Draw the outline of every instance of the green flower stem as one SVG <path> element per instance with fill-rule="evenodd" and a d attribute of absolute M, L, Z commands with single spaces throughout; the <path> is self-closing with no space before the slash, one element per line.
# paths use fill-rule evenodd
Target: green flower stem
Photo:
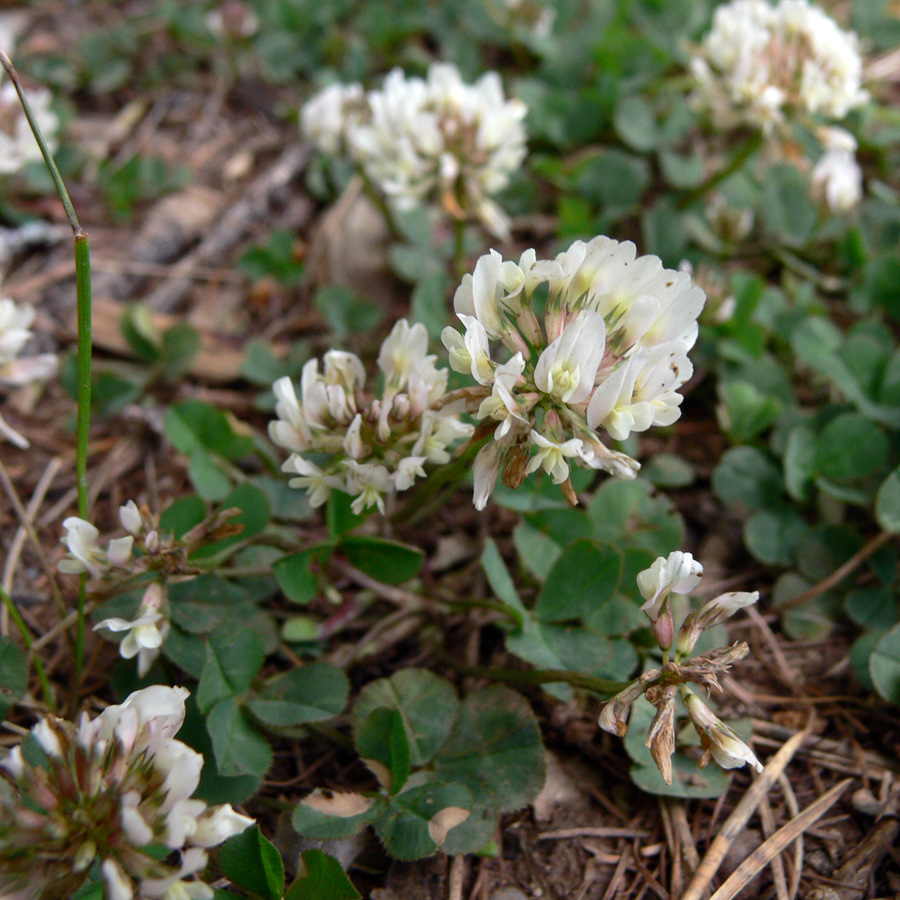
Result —
<path fill-rule="evenodd" d="M 21 636 L 24 643 L 29 652 L 29 659 L 35 670 L 40 682 L 45 701 L 51 712 L 56 712 L 55 703 L 46 671 L 40 658 L 33 650 L 34 641 L 28 628 L 21 614 L 13 600 L 0 583 L 0 599 L 6 607 Z"/>
<path fill-rule="evenodd" d="M 92 342 L 90 253 L 87 235 L 81 227 L 64 183 L 47 144 L 34 116 L 14 66 L 8 56 L 0 49 L 0 62 L 12 81 L 27 119 L 66 213 L 75 238 L 75 251 L 78 339 L 77 363 L 78 373 L 76 447 L 76 477 L 79 516 L 84 519 L 88 517 L 87 459 L 91 396 L 91 346 Z M 86 591 L 86 576 L 82 575 L 79 586 L 75 652 L 76 680 L 80 681 L 83 662 Z"/>
<path fill-rule="evenodd" d="M 739 170 L 758 149 L 762 146 L 764 139 L 762 132 L 755 132 L 738 149 L 724 166 L 699 185 L 682 195 L 677 204 L 677 209 L 684 209 L 697 200 L 702 198 L 723 181 Z"/>
<path fill-rule="evenodd" d="M 443 496 L 441 492 L 449 484 L 452 490 L 470 467 L 477 453 L 486 442 L 493 439 L 492 435 L 484 439 L 468 445 L 458 457 L 436 471 L 414 491 L 409 501 L 389 518 L 394 525 L 411 523 L 434 507 Z"/>
<path fill-rule="evenodd" d="M 517 684 L 534 684 L 565 683 L 578 688 L 611 697 L 630 685 L 631 681 L 623 682 L 593 677 L 569 670 L 517 670 L 462 666 L 456 664 L 452 658 L 447 660 L 462 675 L 484 678 L 491 680 Z"/>

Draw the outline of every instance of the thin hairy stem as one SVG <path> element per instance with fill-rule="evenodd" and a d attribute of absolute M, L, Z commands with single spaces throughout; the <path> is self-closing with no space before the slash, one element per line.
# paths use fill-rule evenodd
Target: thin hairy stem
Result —
<path fill-rule="evenodd" d="M 607 696 L 612 696 L 629 686 L 630 682 L 622 682 L 599 678 L 568 670 L 518 670 L 463 666 L 459 665 L 452 659 L 446 660 L 463 675 L 485 678 L 490 680 L 518 684 L 534 684 L 565 683 L 578 688 Z"/>
<path fill-rule="evenodd" d="M 474 459 L 480 449 L 489 440 L 493 440 L 492 436 L 466 446 L 461 454 L 448 464 L 438 469 L 417 488 L 407 503 L 391 517 L 392 524 L 407 524 L 413 522 L 434 507 L 442 496 L 445 488 L 453 490 L 471 466 Z"/>

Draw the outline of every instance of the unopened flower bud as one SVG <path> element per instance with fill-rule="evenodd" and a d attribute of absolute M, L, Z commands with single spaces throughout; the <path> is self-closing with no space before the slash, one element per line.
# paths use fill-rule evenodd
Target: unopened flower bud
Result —
<path fill-rule="evenodd" d="M 160 540 L 158 531 L 154 529 L 147 534 L 144 541 L 144 545 L 147 552 L 151 554 L 154 554 L 158 552 L 160 548 Z"/>
<path fill-rule="evenodd" d="M 125 537 L 116 539 L 110 541 L 107 552 L 107 557 L 110 565 L 120 568 L 127 568 L 131 558 L 134 540 L 132 534 Z"/>
<path fill-rule="evenodd" d="M 90 867 L 97 853 L 97 844 L 92 840 L 87 840 L 81 846 L 76 854 L 73 863 L 73 871 L 78 872 L 84 871 Z"/>
<path fill-rule="evenodd" d="M 143 526 L 143 522 L 140 511 L 133 500 L 129 500 L 126 504 L 120 507 L 119 514 L 120 523 L 125 530 L 135 537 L 139 536 Z"/>
<path fill-rule="evenodd" d="M 672 613 L 667 607 L 652 624 L 652 630 L 655 638 L 661 650 L 668 651 L 672 646 L 674 642 L 674 623 Z"/>

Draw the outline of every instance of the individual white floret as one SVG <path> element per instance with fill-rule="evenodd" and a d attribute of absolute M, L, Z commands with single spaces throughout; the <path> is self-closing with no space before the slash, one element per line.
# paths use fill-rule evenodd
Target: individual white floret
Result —
<path fill-rule="evenodd" d="M 563 403 L 577 404 L 586 400 L 593 390 L 598 369 L 605 354 L 606 323 L 601 312 L 587 310 L 580 313 L 566 325 L 562 333 L 543 350 L 535 367 L 535 383 L 538 389 Z"/>
<path fill-rule="evenodd" d="M 320 468 L 309 460 L 297 454 L 293 454 L 282 466 L 282 471 L 298 475 L 299 477 L 291 478 L 288 483 L 291 487 L 307 489 L 308 495 L 308 502 L 313 508 L 324 505 L 333 489 L 341 490 L 345 488 L 345 480 L 335 475 L 327 474 Z"/>
<path fill-rule="evenodd" d="M 641 609 L 654 621 L 671 593 L 688 593 L 699 584 L 703 571 L 702 565 L 689 553 L 674 551 L 667 557 L 658 557 L 650 568 L 639 573 L 637 577 L 638 588 L 645 602 Z"/>
<path fill-rule="evenodd" d="M 86 571 L 94 578 L 100 578 L 112 567 L 126 568 L 130 560 L 134 539 L 132 535 L 110 541 L 105 552 L 99 546 L 99 530 L 90 523 L 77 517 L 69 517 L 62 523 L 67 532 L 65 540 L 70 554 L 58 562 L 59 571 L 69 574 L 78 574 Z"/>
<path fill-rule="evenodd" d="M 161 585 L 155 582 L 146 589 L 134 620 L 128 620 L 117 617 L 106 619 L 94 626 L 94 630 L 105 629 L 113 633 L 127 632 L 119 645 L 119 652 L 123 659 L 138 658 L 138 675 L 142 678 L 147 674 L 153 662 L 157 657 L 170 629 L 169 618 L 165 593 Z"/>
<path fill-rule="evenodd" d="M 474 483 L 473 502 L 476 509 L 482 510 L 486 507 L 488 499 L 496 484 L 502 461 L 502 452 L 500 444 L 492 441 L 484 446 L 477 454 L 473 464 L 473 479 Z"/>
<path fill-rule="evenodd" d="M 759 772 L 763 772 L 763 767 L 749 746 L 728 726 L 712 713 L 697 695 L 686 688 L 683 695 L 689 715 L 699 735 L 706 754 L 711 755 L 717 764 L 724 769 L 738 768 L 748 764 Z"/>
<path fill-rule="evenodd" d="M 569 465 L 565 460 L 584 456 L 583 442 L 576 437 L 563 442 L 556 442 L 543 436 L 539 432 L 532 430 L 530 437 L 531 443 L 537 448 L 537 452 L 530 459 L 525 470 L 527 474 L 541 468 L 551 476 L 554 484 L 562 484 L 569 476 Z"/>
<path fill-rule="evenodd" d="M 525 410 L 515 395 L 515 389 L 524 372 L 525 362 L 522 353 L 518 353 L 509 360 L 496 368 L 492 385 L 492 393 L 481 402 L 476 415 L 480 419 L 490 418 L 499 422 L 494 434 L 495 440 L 503 440 L 513 436 L 517 433 L 526 434 L 530 429 L 529 421 L 524 414 Z"/>
<path fill-rule="evenodd" d="M 835 127 L 820 128 L 819 136 L 825 150 L 813 169 L 811 175 L 812 192 L 814 197 L 824 202 L 828 209 L 837 213 L 846 213 L 858 204 L 863 195 L 863 174 L 855 156 L 857 144 L 855 138 L 846 130 Z"/>
<path fill-rule="evenodd" d="M 351 504 L 351 510 L 357 515 L 361 515 L 364 510 L 373 506 L 377 507 L 382 514 L 385 510 L 384 495 L 390 492 L 394 485 L 389 471 L 382 465 L 375 463 L 361 463 L 352 459 L 346 459 L 342 462 L 346 470 L 347 486 L 347 492 L 355 498 Z"/>
<path fill-rule="evenodd" d="M 210 848 L 219 845 L 229 838 L 242 832 L 255 823 L 255 820 L 236 811 L 227 803 L 211 809 L 207 808 L 196 818 L 196 828 L 190 838 L 190 842 L 195 846 L 203 848 Z"/>
<path fill-rule="evenodd" d="M 108 900 L 132 900 L 134 894 L 132 882 L 117 861 L 111 857 L 104 860 L 101 865 L 101 871 Z"/>

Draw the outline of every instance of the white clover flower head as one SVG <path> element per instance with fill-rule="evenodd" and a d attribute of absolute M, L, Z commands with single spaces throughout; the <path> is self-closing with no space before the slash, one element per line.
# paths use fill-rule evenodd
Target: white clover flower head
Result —
<path fill-rule="evenodd" d="M 289 378 L 279 379 L 273 386 L 278 420 L 269 423 L 269 437 L 292 453 L 281 469 L 292 476 L 289 485 L 307 490 L 310 506 L 323 505 L 334 489 L 354 497 L 352 508 L 358 513 L 373 507 L 384 512 L 386 496 L 412 488 L 418 478 L 426 477 L 426 463 L 444 464 L 450 460 L 450 447 L 473 433 L 473 427 L 459 420 L 459 413 L 445 403 L 448 371 L 436 368 L 436 357 L 428 352 L 428 336 L 424 326 L 400 318 L 382 344 L 377 362 L 384 384 L 377 396 L 367 390 L 364 365 L 354 354 L 330 349 L 324 356 L 324 372 L 320 373 L 319 360 L 308 360 L 302 371 L 300 397 Z"/>
<path fill-rule="evenodd" d="M 763 767 L 749 746 L 728 726 L 717 717 L 703 702 L 700 698 L 686 687 L 682 695 L 689 715 L 700 737 L 704 752 L 704 757 L 701 761 L 701 768 L 710 757 L 723 769 L 738 768 L 748 764 L 759 772 L 763 772 Z"/>
<path fill-rule="evenodd" d="M 97 860 L 108 898 L 210 898 L 214 892 L 200 876 L 207 863 L 207 850 L 254 823 L 227 805 L 213 808 L 190 796 L 198 785 L 202 756 L 174 738 L 184 719 L 185 689 L 155 686 L 131 694 L 121 705 L 109 707 L 95 719 L 84 713 L 78 725 L 51 716 L 41 720 L 31 732 L 52 759 L 51 765 L 30 763 L 16 746 L 1 764 L 11 780 L 10 789 L 0 793 L 0 896 L 33 898 L 32 887 L 53 885 L 59 896 L 71 896 L 79 889 Z M 175 856 L 162 861 L 144 852 L 147 845 L 167 846 Z"/>
<path fill-rule="evenodd" d="M 637 575 L 638 588 L 645 602 L 641 608 L 652 622 L 656 621 L 663 609 L 667 599 L 672 592 L 686 594 L 693 590 L 700 582 L 703 570 L 702 565 L 693 558 L 692 554 L 679 551 L 674 551 L 666 557 L 658 557 L 651 566 Z"/>
<path fill-rule="evenodd" d="M 407 77 L 397 68 L 387 75 L 381 88 L 364 94 L 360 85 L 331 85 L 306 103 L 301 113 L 302 131 L 318 148 L 327 153 L 345 152 L 395 209 L 406 210 L 424 201 L 439 204 L 448 214 L 459 219 L 475 219 L 499 238 L 508 236 L 508 218 L 491 197 L 508 184 L 510 174 L 520 166 L 526 154 L 523 124 L 527 108 L 518 100 L 505 100 L 498 74 L 489 72 L 472 85 L 464 84 L 456 67 L 446 63 L 431 65 L 426 78 Z"/>
<path fill-rule="evenodd" d="M 479 387 L 470 390 L 467 402 L 482 436 L 489 421 L 496 422 L 493 438 L 504 446 L 477 458 L 477 502 L 482 502 L 484 486 L 495 484 L 498 465 L 509 485 L 518 483 L 522 475 L 542 467 L 562 479 L 564 493 L 574 502 L 574 492 L 567 486 L 569 458 L 581 466 L 607 471 L 618 477 L 633 477 L 639 465 L 628 457 L 603 445 L 596 431 L 602 428 L 617 441 L 654 426 L 673 424 L 680 415 L 681 394 L 677 393 L 693 372 L 687 355 L 698 335 L 697 319 L 706 297 L 687 273 L 665 269 L 657 256 L 637 257 L 635 245 L 601 236 L 589 242 L 577 241 L 553 260 L 537 260 L 533 249 L 522 254 L 517 265 L 493 251 L 479 258 L 472 275 L 464 275 L 453 301 L 463 332 L 447 327 L 441 336 L 454 370 L 471 375 Z M 535 295 L 540 290 L 543 320 L 535 312 Z M 548 415 L 556 424 L 551 436 L 542 423 Z M 540 456 L 523 462 L 522 450 Z"/>
<path fill-rule="evenodd" d="M 729 129 L 744 124 L 771 132 L 797 112 L 839 120 L 869 99 L 862 87 L 862 62 L 855 33 L 843 31 L 823 10 L 804 0 L 780 0 L 774 5 L 764 0 L 734 0 L 716 7 L 713 24 L 691 64 L 696 86 L 694 96 L 696 105 L 707 110 L 718 127 Z"/>

